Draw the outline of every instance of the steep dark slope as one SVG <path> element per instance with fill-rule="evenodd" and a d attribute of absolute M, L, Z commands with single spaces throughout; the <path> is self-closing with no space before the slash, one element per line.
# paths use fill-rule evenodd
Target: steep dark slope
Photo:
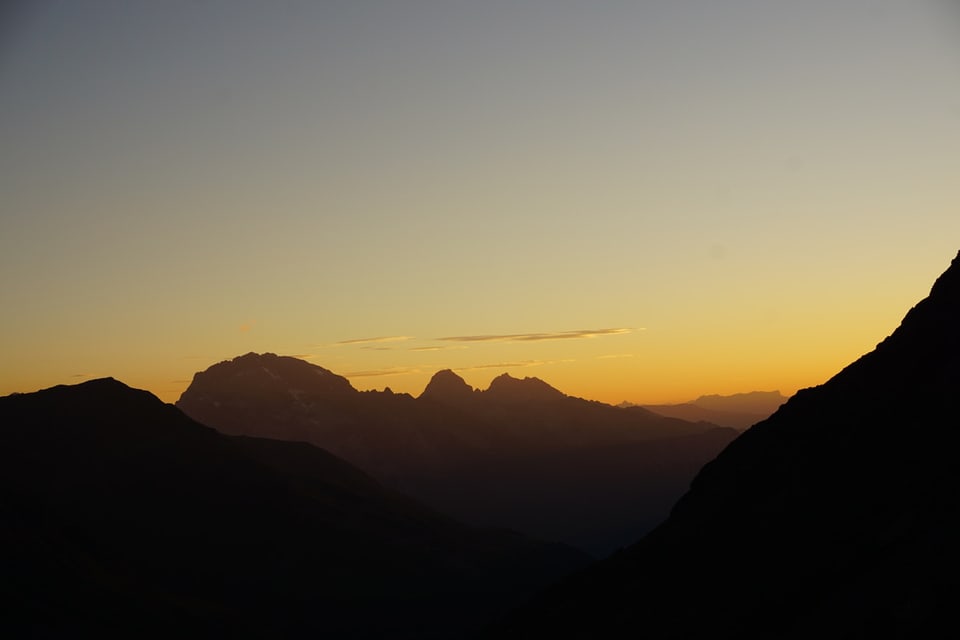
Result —
<path fill-rule="evenodd" d="M 955 626 L 954 607 L 960 591 L 960 564 L 956 549 L 960 533 L 960 422 L 956 398 L 960 397 L 960 255 L 934 285 L 929 297 L 913 307 L 893 335 L 821 386 L 798 393 L 774 415 L 742 435 L 701 472 L 665 523 L 627 551 L 561 585 L 509 620 L 496 637 L 794 638 L 943 637 L 940 629 Z"/>
<path fill-rule="evenodd" d="M 714 456 L 737 434 L 732 430 L 660 416 L 638 407 L 623 409 L 566 395 L 537 378 L 516 379 L 506 374 L 497 377 L 485 391 L 474 390 L 452 371 L 438 371 L 419 398 L 403 394 L 355 391 L 347 380 L 307 362 L 271 354 L 248 354 L 200 372 L 176 405 L 197 420 L 226 433 L 309 441 L 357 465 L 389 485 L 467 522 L 515 529 L 541 539 L 558 540 L 602 556 L 633 540 L 665 517 L 671 504 L 687 489 L 695 471 Z"/>
<path fill-rule="evenodd" d="M 0 398 L 0 600 L 6 613 L 0 621 L 3 637 L 60 637 L 96 634 L 169 637 L 185 633 L 230 637 L 466 637 L 488 617 L 586 560 L 571 549 L 533 542 L 514 533 L 471 529 L 387 490 L 359 470 L 321 450 L 303 443 L 225 436 L 199 424 L 149 394 L 108 379 Z"/>

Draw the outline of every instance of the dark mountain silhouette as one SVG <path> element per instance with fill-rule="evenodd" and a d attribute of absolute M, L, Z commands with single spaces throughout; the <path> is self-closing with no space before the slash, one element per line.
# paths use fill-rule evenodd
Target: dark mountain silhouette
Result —
<path fill-rule="evenodd" d="M 623 409 L 568 396 L 537 378 L 516 379 L 506 374 L 497 377 L 485 391 L 475 390 L 453 371 L 438 371 L 418 398 L 390 392 L 356 391 L 346 380 L 308 362 L 272 354 L 248 354 L 198 373 L 176 405 L 188 415 L 225 433 L 304 441 L 316 444 L 361 467 L 381 481 L 467 522 L 512 528 L 539 538 L 563 541 L 602 555 L 635 539 L 665 517 L 671 504 L 685 491 L 696 471 L 734 437 L 735 431 L 661 416 L 641 408 Z"/>
<path fill-rule="evenodd" d="M 740 429 L 744 429 L 770 416 L 788 399 L 778 391 L 766 392 L 757 391 L 730 395 L 704 395 L 688 403 L 661 405 L 641 405 L 661 415 L 692 421 L 705 421 L 724 426 Z M 627 403 L 618 406 L 636 406 Z"/>
<path fill-rule="evenodd" d="M 960 389 L 960 254 L 923 300 L 907 313 L 899 328 L 879 345 L 824 384 L 798 393 L 772 416 L 747 431 L 703 469 L 667 520 L 639 543 L 543 595 L 536 603 L 516 614 L 492 637 L 786 638 L 927 638 L 953 635 L 957 597 L 960 593 L 960 478 L 957 400 Z"/>
<path fill-rule="evenodd" d="M 567 396 L 538 378 L 528 377 L 521 379 L 514 378 L 505 373 L 492 380 L 485 394 L 487 398 L 495 402 L 505 404 L 518 404 L 541 403 L 561 400 Z"/>
<path fill-rule="evenodd" d="M 428 400 L 448 405 L 466 408 L 474 406 L 480 394 L 467 384 L 465 380 L 450 370 L 442 370 L 433 375 L 427 386 L 419 397 Z"/>
<path fill-rule="evenodd" d="M 588 559 L 569 547 L 534 542 L 511 532 L 470 528 L 386 489 L 357 468 L 309 444 L 223 435 L 198 423 L 146 392 L 131 389 L 111 378 L 0 398 L 0 598 L 3 604 L 0 633 L 4 637 L 176 637 L 184 634 L 217 637 L 453 638 L 470 636 L 485 620 Z M 314 373 L 333 398 L 340 392 L 336 379 Z"/>

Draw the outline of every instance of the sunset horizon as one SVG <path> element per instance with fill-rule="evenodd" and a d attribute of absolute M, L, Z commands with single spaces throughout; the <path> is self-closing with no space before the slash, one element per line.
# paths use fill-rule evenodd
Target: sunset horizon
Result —
<path fill-rule="evenodd" d="M 2 10 L 0 189 L 5 195 L 0 227 L 0 396 L 109 375 L 173 403 L 198 370 L 251 351 L 298 356 L 348 378 L 355 387 L 418 394 L 438 369 L 453 369 L 478 388 L 500 373 L 538 377 L 570 395 L 611 403 L 680 403 L 700 396 L 776 389 L 787 395 L 822 382 L 886 338 L 953 256 L 960 242 L 956 149 L 960 147 L 960 14 L 946 2 L 749 3 L 409 2 L 387 3 L 90 2 L 15 4 Z"/>
<path fill-rule="evenodd" d="M 953 626 L 960 583 L 960 429 L 960 3 L 955 0 L 660 0 L 16 0 L 0 3 L 0 583 L 9 637 L 237 638 L 393 640 L 551 640 L 937 637 Z"/>
<path fill-rule="evenodd" d="M 567 395 L 612 405 L 627 403 L 641 405 L 676 404 L 691 402 L 700 397 L 712 395 L 727 396 L 756 392 L 778 392 L 788 398 L 801 389 L 821 384 L 826 378 L 795 387 L 757 384 L 737 386 L 736 381 L 722 380 L 712 386 L 679 385 L 674 392 L 666 391 L 656 394 L 635 386 L 628 380 L 620 380 L 621 384 L 609 384 L 603 379 L 591 379 L 584 383 L 577 374 L 576 360 L 539 361 L 535 360 L 476 364 L 453 364 L 449 361 L 437 361 L 433 364 L 410 366 L 387 366 L 381 369 L 336 369 L 323 359 L 323 353 L 285 353 L 270 349 L 238 353 L 204 362 L 198 357 L 183 358 L 195 368 L 180 367 L 189 376 L 176 380 L 152 383 L 149 373 L 128 375 L 107 370 L 92 373 L 72 374 L 59 379 L 52 377 L 38 378 L 33 388 L 11 386 L 0 394 L 27 393 L 54 386 L 75 384 L 94 379 L 113 378 L 130 386 L 151 392 L 166 403 L 175 403 L 190 384 L 194 376 L 211 366 L 250 354 L 270 354 L 303 360 L 345 378 L 359 391 L 390 391 L 418 397 L 423 391 L 432 377 L 440 371 L 451 370 L 476 390 L 487 389 L 493 379 L 506 374 L 517 379 L 532 378 L 540 379 Z M 379 336 L 372 338 L 357 338 L 345 342 L 358 344 L 383 341 L 402 337 Z M 631 353 L 595 356 L 597 360 L 635 358 Z M 401 336 L 406 340 L 416 340 L 408 336 Z M 664 389 L 661 384 L 651 388 Z M 431 346 L 421 350 L 432 350 Z"/>

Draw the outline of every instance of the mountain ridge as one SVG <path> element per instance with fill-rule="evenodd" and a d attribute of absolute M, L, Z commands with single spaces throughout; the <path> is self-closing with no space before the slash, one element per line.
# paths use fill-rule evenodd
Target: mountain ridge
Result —
<path fill-rule="evenodd" d="M 601 556 L 627 542 L 666 515 L 667 508 L 685 489 L 694 472 L 736 434 L 732 430 L 660 416 L 640 408 L 625 410 L 567 395 L 535 377 L 515 378 L 506 373 L 495 378 L 486 390 L 473 389 L 453 370 L 437 371 L 419 397 L 375 391 L 360 392 L 338 381 L 336 394 L 311 391 L 312 363 L 287 361 L 275 355 L 249 354 L 199 373 L 176 405 L 199 421 L 226 433 L 312 442 L 357 465 L 382 482 L 470 523 L 514 528 L 538 538 L 563 541 Z M 579 477 L 583 487 L 571 491 L 567 503 L 541 510 L 551 484 L 566 485 L 567 477 Z M 642 469 L 612 449 L 634 450 Z M 604 457 L 614 463 L 621 480 L 602 470 Z M 626 510 L 628 504 L 644 504 L 643 513 Z M 656 441 L 659 460 L 648 456 Z M 278 379 L 267 372 L 281 373 L 279 361 L 287 363 Z M 507 477 L 515 483 L 509 488 L 502 484 Z"/>
<path fill-rule="evenodd" d="M 939 637 L 953 620 L 953 604 L 960 593 L 960 559 L 955 541 L 960 534 L 960 478 L 955 453 L 960 442 L 955 407 L 960 375 L 960 253 L 924 299 L 907 312 L 899 326 L 873 350 L 847 366 L 822 385 L 802 390 L 769 417 L 742 434 L 702 469 L 665 522 L 624 552 L 562 583 L 510 618 L 493 637 L 530 637 L 531 632 L 564 638 L 627 637 L 640 633 L 649 638 Z"/>
<path fill-rule="evenodd" d="M 476 394 L 480 392 L 467 384 L 465 380 L 450 369 L 444 369 L 435 373 L 417 399 L 427 399 L 447 404 L 462 405 L 470 402 L 476 399 Z"/>
<path fill-rule="evenodd" d="M 527 596 L 532 589 L 587 561 L 583 554 L 559 545 L 533 541 L 514 532 L 471 528 L 383 487 L 364 472 L 320 449 L 304 443 L 225 435 L 200 424 L 147 392 L 131 388 L 112 378 L 0 398 L 0 561 L 5 612 L 0 629 L 12 637 L 59 637 L 70 635 L 168 637 L 184 630 L 225 637 L 301 637 L 305 636 L 434 638 L 469 637 L 484 618 Z"/>

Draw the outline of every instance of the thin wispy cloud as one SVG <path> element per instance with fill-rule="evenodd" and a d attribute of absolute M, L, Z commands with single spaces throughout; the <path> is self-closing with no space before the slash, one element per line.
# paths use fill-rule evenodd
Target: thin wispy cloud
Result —
<path fill-rule="evenodd" d="M 636 354 L 630 353 L 625 353 L 621 354 L 610 354 L 597 356 L 598 359 L 613 359 L 628 358 L 632 358 L 636 357 Z"/>
<path fill-rule="evenodd" d="M 530 360 L 473 365 L 471 366 L 454 368 L 455 371 L 468 371 L 495 368 L 514 368 L 539 366 L 553 364 L 575 362 L 575 359 L 564 359 L 562 360 Z"/>
<path fill-rule="evenodd" d="M 465 346 L 426 346 L 424 347 L 419 347 L 409 348 L 408 351 L 424 352 L 437 351 L 461 350 L 469 348 Z"/>
<path fill-rule="evenodd" d="M 458 371 L 468 371 L 495 368 L 513 368 L 537 366 L 545 364 L 545 361 L 520 361 L 518 362 L 506 362 L 500 363 L 482 364 L 456 368 L 453 370 Z"/>
<path fill-rule="evenodd" d="M 339 345 L 352 345 L 378 343 L 399 342 L 414 339 L 414 336 L 380 336 L 376 337 L 373 337 L 345 340 L 333 343 Z"/>
<path fill-rule="evenodd" d="M 437 340 L 455 342 L 524 342 L 573 339 L 589 339 L 604 336 L 620 335 L 632 333 L 636 330 L 632 328 L 605 328 L 601 329 L 594 329 L 554 332 L 509 334 L 488 334 L 442 337 Z"/>
<path fill-rule="evenodd" d="M 421 373 L 421 370 L 417 368 L 393 367 L 384 369 L 362 370 L 343 374 L 347 379 L 352 378 L 400 375 Z"/>

